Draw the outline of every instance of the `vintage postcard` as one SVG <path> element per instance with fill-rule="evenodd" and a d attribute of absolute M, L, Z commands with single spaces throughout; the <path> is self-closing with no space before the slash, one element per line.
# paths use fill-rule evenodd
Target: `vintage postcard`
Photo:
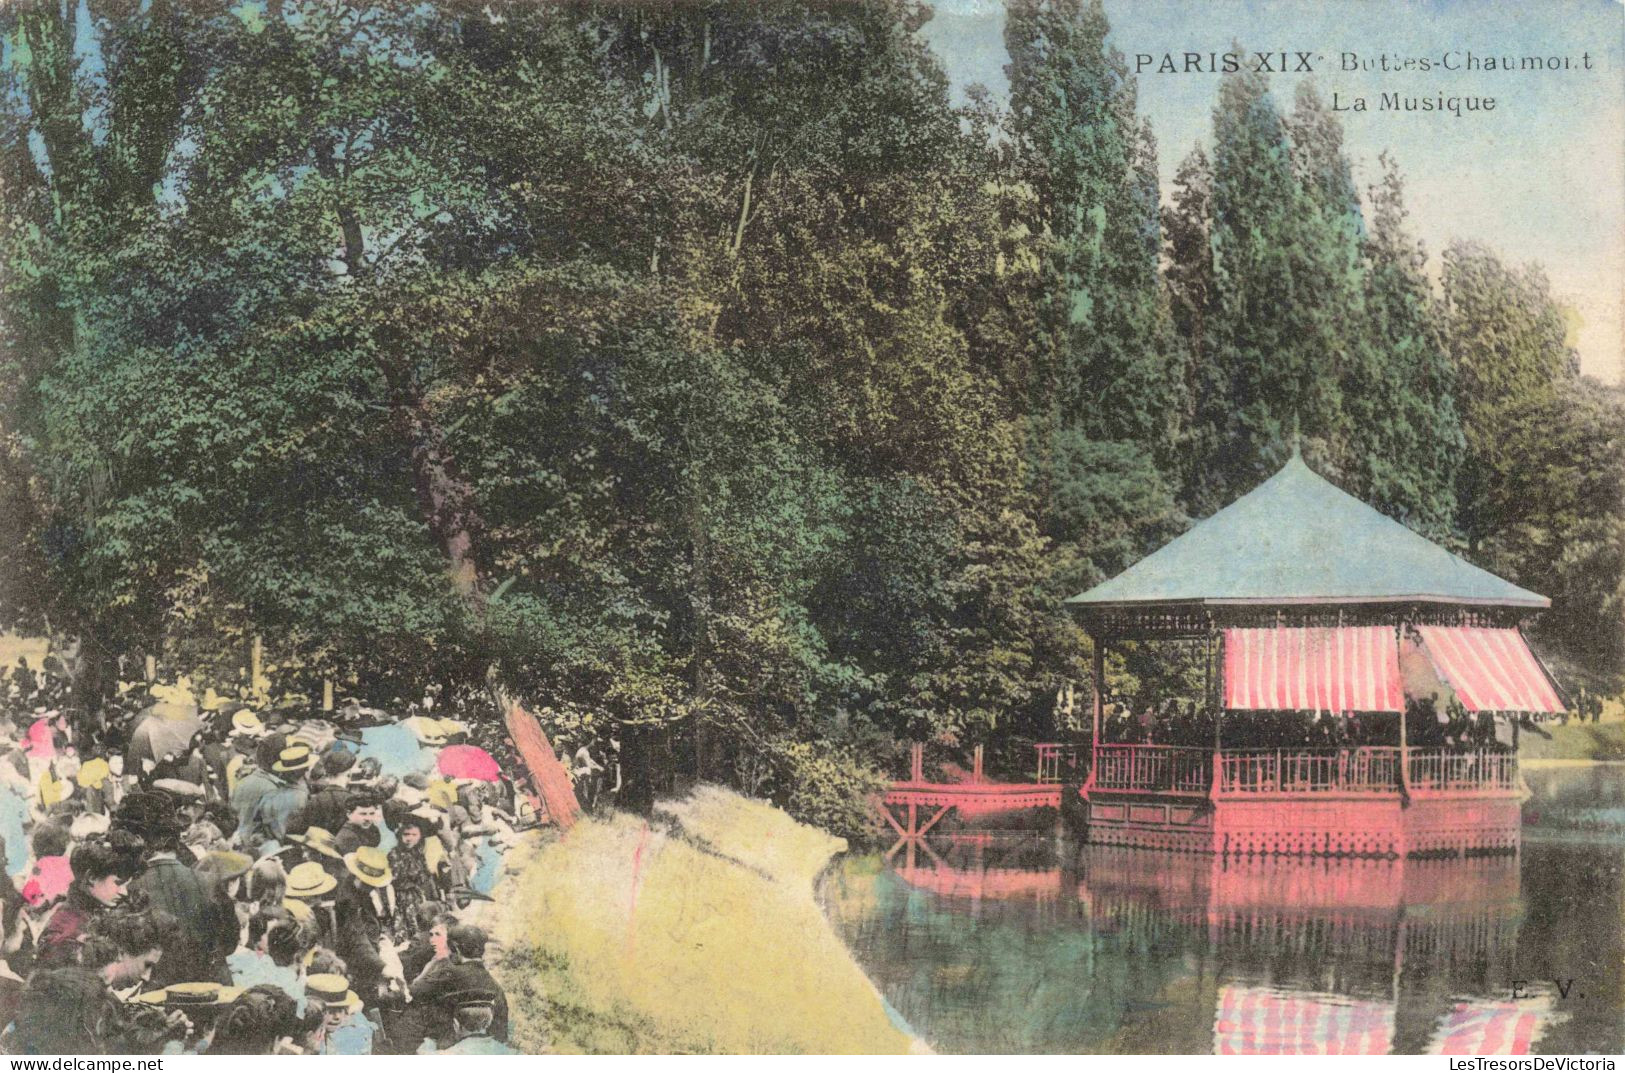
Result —
<path fill-rule="evenodd" d="M 0 1052 L 17 1057 L 332 1055 L 1012 1054 L 1441 1056 L 1438 1066 L 1612 1070 L 1625 1040 L 1625 9 L 1610 0 L 533 0 L 11 0 L 0 7 Z"/>

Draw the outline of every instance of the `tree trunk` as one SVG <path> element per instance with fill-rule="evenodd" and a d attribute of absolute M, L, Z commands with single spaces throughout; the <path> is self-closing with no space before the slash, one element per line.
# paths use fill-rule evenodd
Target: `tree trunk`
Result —
<path fill-rule="evenodd" d="M 335 211 L 339 221 L 344 250 L 343 258 L 348 274 L 353 277 L 359 277 L 365 266 L 365 244 L 360 218 L 353 206 L 340 195 L 335 206 Z M 318 142 L 315 148 L 315 155 L 318 173 L 326 180 L 337 185 L 342 182 L 332 146 L 324 142 Z"/>
<path fill-rule="evenodd" d="M 618 802 L 619 807 L 644 815 L 651 814 L 654 798 L 653 764 L 655 757 L 651 728 L 629 723 L 623 729 L 621 759 L 623 780 Z"/>
<path fill-rule="evenodd" d="M 484 640 L 485 589 L 475 556 L 475 539 L 481 523 L 474 506 L 473 489 L 458 470 L 442 430 L 420 398 L 405 392 L 398 407 L 408 421 L 414 484 L 423 517 L 446 560 L 451 584 L 468 605 L 482 650 L 477 655 L 487 663 L 486 686 L 503 719 L 509 738 L 529 774 L 532 792 L 544 803 L 551 821 L 566 830 L 578 819 L 580 808 L 567 773 L 540 724 L 507 689 Z"/>
<path fill-rule="evenodd" d="M 484 597 L 474 553 L 475 536 L 480 527 L 480 520 L 474 508 L 472 489 L 459 472 L 445 442 L 444 433 L 420 399 L 412 399 L 405 406 L 410 426 L 411 457 L 415 488 L 422 514 L 447 561 L 449 574 L 456 591 L 469 602 L 476 615 L 484 615 Z"/>
<path fill-rule="evenodd" d="M 710 625 L 711 611 L 709 530 L 698 490 L 691 487 L 687 515 L 691 561 L 689 596 L 692 638 L 691 643 L 693 693 L 698 704 L 694 725 L 695 747 L 695 781 L 704 781 L 711 773 L 709 746 L 704 702 L 710 695 Z"/>

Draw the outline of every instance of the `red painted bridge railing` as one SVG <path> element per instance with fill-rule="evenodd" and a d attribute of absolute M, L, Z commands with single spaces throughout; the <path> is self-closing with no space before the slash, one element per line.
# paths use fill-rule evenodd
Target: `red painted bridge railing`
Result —
<path fill-rule="evenodd" d="M 1035 781 L 1046 784 L 1081 781 L 1083 773 L 1087 771 L 1088 751 L 1086 747 L 1068 743 L 1042 743 L 1035 745 L 1036 759 Z"/>

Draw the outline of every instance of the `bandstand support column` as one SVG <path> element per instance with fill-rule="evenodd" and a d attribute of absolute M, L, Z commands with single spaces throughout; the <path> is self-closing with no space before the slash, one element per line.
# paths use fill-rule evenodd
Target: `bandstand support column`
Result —
<path fill-rule="evenodd" d="M 1098 748 L 1103 719 L 1104 638 L 1091 634 L 1093 654 L 1092 669 L 1092 706 L 1091 761 L 1086 786 L 1091 787 L 1095 784 L 1098 765 Z"/>
<path fill-rule="evenodd" d="M 1399 714 L 1399 782 L 1402 806 L 1408 807 L 1410 800 L 1409 769 L 1406 718 L 1406 712 L 1402 709 Z M 1396 648 L 1401 645 L 1404 627 L 1396 625 Z"/>
<path fill-rule="evenodd" d="M 1206 702 L 1212 705 L 1214 725 L 1213 752 L 1213 768 L 1210 789 L 1210 797 L 1214 796 L 1220 791 L 1222 774 L 1222 749 L 1221 726 L 1223 707 L 1222 686 L 1220 691 L 1215 691 L 1213 679 L 1213 649 L 1215 634 L 1210 628 L 1206 649 L 1208 654 L 1207 663 L 1207 691 Z"/>

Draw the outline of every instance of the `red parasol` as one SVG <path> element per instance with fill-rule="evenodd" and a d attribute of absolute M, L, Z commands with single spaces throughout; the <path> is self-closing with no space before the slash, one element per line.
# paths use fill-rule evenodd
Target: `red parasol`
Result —
<path fill-rule="evenodd" d="M 440 751 L 437 762 L 438 769 L 443 776 L 455 779 L 470 779 L 488 782 L 498 782 L 501 776 L 499 764 L 488 752 L 478 746 L 463 744 L 445 747 Z"/>

